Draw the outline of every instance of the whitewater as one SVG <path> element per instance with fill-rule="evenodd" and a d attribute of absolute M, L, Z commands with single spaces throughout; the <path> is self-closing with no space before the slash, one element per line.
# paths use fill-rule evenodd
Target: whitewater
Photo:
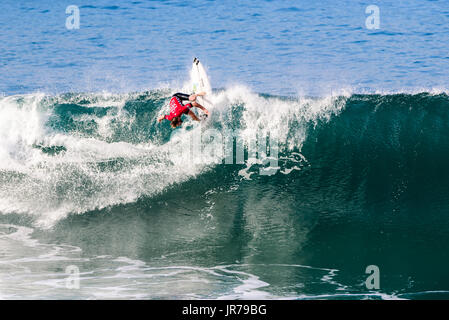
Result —
<path fill-rule="evenodd" d="M 182 148 L 179 138 L 185 141 L 205 130 L 204 126 L 188 124 L 173 135 L 168 127 L 156 124 L 155 117 L 167 111 L 167 100 L 172 95 L 167 91 L 152 91 L 125 95 L 103 94 L 72 94 L 53 96 L 38 94 L 11 96 L 1 98 L 1 160 L 2 181 L 0 211 L 4 213 L 22 213 L 34 216 L 38 224 L 47 227 L 70 214 L 82 213 L 115 205 L 133 202 L 142 197 L 155 195 L 162 192 L 174 184 L 178 184 L 195 177 L 214 166 L 215 159 L 196 161 L 189 159 L 189 154 L 184 151 L 184 158 L 179 158 L 179 152 L 169 151 L 174 148 Z M 207 125 L 221 130 L 225 128 L 240 129 L 239 138 L 245 140 L 251 130 L 262 129 L 276 133 L 286 160 L 284 165 L 295 161 L 295 151 L 299 154 L 305 135 L 306 125 L 322 119 L 328 119 L 343 108 L 344 97 L 331 97 L 320 99 L 285 99 L 274 97 L 263 98 L 243 87 L 235 87 L 218 93 L 217 102 L 212 111 L 212 119 Z M 289 130 L 290 123 L 295 129 Z"/>

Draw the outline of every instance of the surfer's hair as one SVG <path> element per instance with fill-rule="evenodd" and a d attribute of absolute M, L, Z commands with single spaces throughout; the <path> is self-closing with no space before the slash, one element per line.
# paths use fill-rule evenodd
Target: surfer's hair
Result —
<path fill-rule="evenodd" d="M 171 126 L 174 128 L 175 128 L 182 123 L 181 117 L 174 117 L 171 122 Z"/>

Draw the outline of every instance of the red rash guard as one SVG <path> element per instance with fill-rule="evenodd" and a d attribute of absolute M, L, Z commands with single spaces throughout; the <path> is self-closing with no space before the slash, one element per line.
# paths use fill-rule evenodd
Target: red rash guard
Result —
<path fill-rule="evenodd" d="M 170 114 L 165 116 L 165 119 L 172 121 L 172 119 L 176 117 L 180 117 L 183 114 L 187 114 L 190 110 L 191 104 L 184 105 L 183 106 L 181 101 L 178 97 L 174 96 L 173 96 L 170 101 Z"/>

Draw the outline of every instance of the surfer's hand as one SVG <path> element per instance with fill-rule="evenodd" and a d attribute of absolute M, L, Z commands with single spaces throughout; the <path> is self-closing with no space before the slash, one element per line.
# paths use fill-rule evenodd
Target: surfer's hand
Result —
<path fill-rule="evenodd" d="M 160 122 L 166 117 L 163 115 L 162 115 L 158 117 L 157 121 Z"/>

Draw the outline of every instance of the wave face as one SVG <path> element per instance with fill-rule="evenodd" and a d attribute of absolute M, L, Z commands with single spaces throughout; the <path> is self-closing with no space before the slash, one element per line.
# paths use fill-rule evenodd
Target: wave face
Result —
<path fill-rule="evenodd" d="M 164 111 L 171 93 L 162 91 L 155 91 L 139 94 L 118 95 L 104 94 L 68 94 L 57 96 L 46 96 L 41 94 L 5 97 L 1 99 L 0 117 L 1 121 L 0 168 L 1 172 L 0 211 L 4 213 L 24 213 L 33 215 L 41 226 L 52 226 L 55 222 L 71 213 L 82 213 L 115 205 L 133 202 L 142 197 L 149 197 L 161 193 L 169 186 L 193 179 L 213 165 L 213 159 L 193 164 L 187 153 L 180 160 L 177 153 L 172 150 L 180 147 L 179 142 L 207 128 L 199 126 L 186 125 L 173 135 L 167 125 L 158 125 L 154 119 Z M 242 87 L 220 93 L 213 118 L 207 127 L 222 130 L 226 128 L 240 130 L 243 137 L 257 128 L 273 131 L 285 126 L 280 142 L 284 149 L 298 149 L 304 141 L 307 123 L 321 117 L 325 118 L 342 108 L 343 104 L 337 102 L 340 98 L 298 101 L 255 95 Z M 291 121 L 293 129 L 286 128 Z"/>
<path fill-rule="evenodd" d="M 373 296 L 414 297 L 431 291 L 447 293 L 449 281 L 446 270 L 449 256 L 443 245 L 449 240 L 447 215 L 449 199 L 449 97 L 445 94 L 336 95 L 322 98 L 303 97 L 289 98 L 253 93 L 242 86 L 215 92 L 216 103 L 211 118 L 202 124 L 185 121 L 183 128 L 172 131 L 167 124 L 157 124 L 155 119 L 166 110 L 172 91 L 164 90 L 124 94 L 65 94 L 54 96 L 40 94 L 9 96 L 0 98 L 0 220 L 8 226 L 24 220 L 46 241 L 69 243 L 100 259 L 106 251 L 116 257 L 125 256 L 135 260 L 169 259 L 163 266 L 176 264 L 182 274 L 187 266 L 205 266 L 212 276 L 219 265 L 228 264 L 236 275 L 242 272 L 250 277 L 257 273 L 257 294 L 239 293 L 242 286 L 222 290 L 222 297 L 339 297 L 346 294 L 363 297 L 364 267 L 374 263 L 388 270 L 388 284 Z M 188 141 L 210 129 L 238 131 L 244 142 L 256 130 L 276 137 L 278 144 L 278 161 L 275 175 L 267 176 L 258 174 L 263 164 L 253 160 L 247 150 L 244 164 L 216 163 L 215 157 L 203 157 L 198 163 L 189 152 L 178 152 Z M 316 290 L 288 286 L 291 281 L 299 283 L 313 282 Z M 281 269 L 289 269 L 284 278 L 274 275 Z M 197 255 L 180 253 L 200 249 L 205 251 Z M 204 297 L 221 297 L 204 289 Z M 304 268 L 318 271 L 309 277 Z M 223 266 L 219 273 L 231 272 Z M 272 287 L 261 293 L 260 287 Z M 429 260 L 434 266 L 429 274 Z"/>

